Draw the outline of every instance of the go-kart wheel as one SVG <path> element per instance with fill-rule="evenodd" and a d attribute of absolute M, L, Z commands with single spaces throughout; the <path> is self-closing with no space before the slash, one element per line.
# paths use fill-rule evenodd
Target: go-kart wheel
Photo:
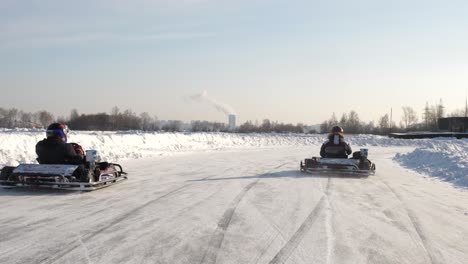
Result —
<path fill-rule="evenodd" d="M 6 166 L 1 169 L 0 178 L 0 180 L 4 180 L 5 181 L 9 179 L 10 177 L 10 176 L 15 168 L 16 167 Z"/>

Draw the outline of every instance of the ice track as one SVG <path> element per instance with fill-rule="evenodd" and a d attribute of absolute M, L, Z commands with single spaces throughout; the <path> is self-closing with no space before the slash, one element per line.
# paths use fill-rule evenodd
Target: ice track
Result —
<path fill-rule="evenodd" d="M 0 189 L 0 263 L 253 263 L 421 263 L 464 263 L 468 257 L 468 192 L 406 170 L 392 161 L 393 153 L 408 151 L 402 147 L 372 148 L 372 159 L 377 165 L 377 174 L 366 178 L 321 176 L 313 176 L 298 172 L 299 160 L 318 152 L 317 147 L 281 147 L 275 148 L 186 154 L 130 161 L 122 164 L 129 173 L 129 180 L 117 185 L 90 193 L 34 190 Z"/>

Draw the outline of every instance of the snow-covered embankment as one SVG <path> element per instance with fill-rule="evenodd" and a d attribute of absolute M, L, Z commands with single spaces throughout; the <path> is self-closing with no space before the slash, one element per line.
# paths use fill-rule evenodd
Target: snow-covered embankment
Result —
<path fill-rule="evenodd" d="M 267 134 L 201 133 L 168 133 L 135 131 L 115 132 L 85 131 L 72 131 L 69 137 L 69 142 L 75 142 L 80 144 L 86 149 L 94 149 L 98 150 L 102 159 L 116 162 L 122 160 L 173 154 L 182 152 L 213 151 L 248 148 L 266 148 L 304 146 L 320 146 L 325 139 L 324 135 Z M 394 160 L 406 167 L 456 184 L 460 186 L 468 186 L 468 140 L 446 139 L 430 139 L 414 140 L 394 139 L 382 136 L 366 135 L 351 135 L 347 138 L 354 150 L 364 147 L 378 146 L 383 147 L 415 147 L 414 151 L 402 155 L 396 150 Z M 35 149 L 35 144 L 44 137 L 45 131 L 41 130 L 13 129 L 15 130 L 3 129 L 0 133 L 0 167 L 7 165 L 15 166 L 21 163 L 34 163 L 36 158 Z"/>
<path fill-rule="evenodd" d="M 425 140 L 424 146 L 418 147 L 412 152 L 405 154 L 397 153 L 394 159 L 400 163 L 403 166 L 421 173 L 447 181 L 459 186 L 468 186 L 468 140 L 444 139 L 434 139 L 430 140 Z"/>

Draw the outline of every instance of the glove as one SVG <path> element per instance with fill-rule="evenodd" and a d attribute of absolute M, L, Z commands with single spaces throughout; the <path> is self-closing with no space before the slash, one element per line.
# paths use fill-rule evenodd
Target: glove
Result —
<path fill-rule="evenodd" d="M 85 156 L 85 153 L 83 149 L 79 144 L 75 143 L 70 143 L 74 149 L 77 154 L 83 156 Z"/>

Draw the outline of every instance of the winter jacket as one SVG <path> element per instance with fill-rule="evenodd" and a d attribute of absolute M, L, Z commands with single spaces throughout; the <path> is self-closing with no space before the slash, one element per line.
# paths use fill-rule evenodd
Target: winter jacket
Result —
<path fill-rule="evenodd" d="M 58 138 L 47 138 L 36 143 L 36 154 L 38 155 L 38 159 L 37 159 L 40 164 L 79 164 L 83 163 L 83 155 L 77 153 L 71 144 L 64 142 Z"/>
<path fill-rule="evenodd" d="M 344 137 L 340 134 L 341 135 L 337 135 L 331 134 L 331 136 L 330 134 L 327 142 L 326 142 L 322 145 L 320 153 L 321 157 L 328 158 L 347 158 L 352 152 L 352 150 L 348 143 L 344 142 Z"/>

